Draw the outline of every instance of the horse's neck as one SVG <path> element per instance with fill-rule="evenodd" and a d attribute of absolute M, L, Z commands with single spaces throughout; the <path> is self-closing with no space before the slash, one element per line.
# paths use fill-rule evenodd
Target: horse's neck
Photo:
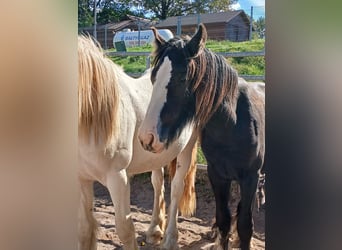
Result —
<path fill-rule="evenodd" d="M 130 141 L 135 134 L 145 116 L 149 101 L 151 96 L 152 90 L 152 84 L 151 84 L 148 76 L 146 76 L 136 79 L 130 77 L 123 73 L 120 77 L 119 86 L 119 96 L 120 100 L 118 113 L 119 111 L 120 129 L 119 136 L 122 139 L 117 138 L 118 143 L 121 144 Z"/>
<path fill-rule="evenodd" d="M 264 99 L 265 93 L 265 87 L 264 83 L 258 82 L 254 83 L 250 83 L 239 77 L 238 80 L 238 85 L 236 91 L 236 97 L 233 104 L 234 109 L 229 109 L 227 104 L 228 100 L 228 97 L 225 98 L 218 108 L 216 112 L 214 112 L 209 122 L 214 123 L 220 123 L 225 124 L 229 127 L 235 127 L 237 120 L 237 113 L 239 102 L 240 95 L 245 96 L 252 105 L 251 98 L 256 95 L 256 96 L 261 95 Z M 262 98 L 259 98 L 258 101 L 262 101 Z"/>
<path fill-rule="evenodd" d="M 120 97 L 121 103 L 125 106 L 131 106 L 133 113 L 139 118 L 144 117 L 151 97 L 152 91 L 152 85 L 149 76 L 145 75 L 141 77 L 136 79 L 130 77 L 123 72 L 122 79 L 119 83 L 120 93 Z M 125 115 L 131 116 L 131 114 L 127 114 Z M 123 108 L 125 107 L 120 107 Z"/>
<path fill-rule="evenodd" d="M 207 123 L 204 127 L 207 127 L 217 123 L 219 124 L 221 123 L 230 128 L 235 126 L 236 125 L 237 113 L 236 115 L 237 106 L 237 102 L 239 95 L 239 88 L 240 84 L 248 84 L 241 78 L 239 78 L 237 88 L 235 89 L 235 93 L 232 98 L 234 99 L 228 99 L 232 97 L 226 96 L 225 96 L 219 104 L 216 110 L 213 110 Z"/>

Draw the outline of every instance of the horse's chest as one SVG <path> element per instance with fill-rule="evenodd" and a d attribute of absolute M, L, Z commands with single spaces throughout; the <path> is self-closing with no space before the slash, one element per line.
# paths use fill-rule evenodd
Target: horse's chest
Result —
<path fill-rule="evenodd" d="M 219 171 L 223 171 L 221 174 L 228 177 L 237 178 L 241 170 L 249 168 L 253 159 L 256 157 L 257 145 L 253 133 L 251 133 L 250 124 L 246 122 L 240 124 L 227 120 L 225 121 L 221 119 L 212 119 L 202 131 L 201 142 L 202 149 L 208 162 L 212 165 L 213 168 L 223 168 Z"/>

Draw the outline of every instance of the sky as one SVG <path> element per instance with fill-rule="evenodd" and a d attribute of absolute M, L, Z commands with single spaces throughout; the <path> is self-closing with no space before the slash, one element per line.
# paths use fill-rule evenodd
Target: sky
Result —
<path fill-rule="evenodd" d="M 262 16 L 265 17 L 265 0 L 238 0 L 238 2 L 232 6 L 234 8 L 232 9 L 240 10 L 240 9 L 245 11 L 246 13 L 250 15 L 251 11 L 251 6 L 253 6 L 253 19 L 256 20 L 260 17 Z"/>

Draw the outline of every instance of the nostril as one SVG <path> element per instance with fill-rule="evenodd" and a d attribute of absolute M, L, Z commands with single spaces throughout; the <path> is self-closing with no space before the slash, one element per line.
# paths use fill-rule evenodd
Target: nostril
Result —
<path fill-rule="evenodd" d="M 149 142 L 148 144 L 152 149 L 152 145 L 154 140 L 154 135 L 151 133 L 148 134 L 148 138 Z"/>
<path fill-rule="evenodd" d="M 139 140 L 143 148 L 148 151 L 152 151 L 153 149 L 152 145 L 153 145 L 154 140 L 154 136 L 153 133 L 148 133 L 144 136 L 139 136 Z"/>
<path fill-rule="evenodd" d="M 142 139 L 141 140 L 140 135 L 138 138 L 140 143 L 142 147 L 144 147 L 144 143 Z"/>

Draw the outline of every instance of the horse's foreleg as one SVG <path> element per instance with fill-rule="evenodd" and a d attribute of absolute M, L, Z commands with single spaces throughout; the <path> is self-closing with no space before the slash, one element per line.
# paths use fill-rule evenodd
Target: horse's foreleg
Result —
<path fill-rule="evenodd" d="M 78 213 L 79 218 L 78 229 L 78 250 L 96 250 L 96 232 L 97 224 L 95 219 L 93 216 L 93 181 L 85 180 L 79 178 L 80 194 L 79 215 Z"/>
<path fill-rule="evenodd" d="M 256 191 L 258 182 L 258 176 L 256 172 L 247 176 L 240 181 L 241 199 L 238 206 L 238 210 L 237 229 L 240 240 L 240 246 L 241 250 L 250 250 L 250 242 L 252 237 L 253 231 L 252 207 L 255 196 Z"/>
<path fill-rule="evenodd" d="M 213 249 L 228 250 L 229 239 L 229 233 L 231 225 L 231 213 L 228 206 L 228 203 L 230 195 L 230 187 L 231 181 L 227 179 L 223 179 L 220 174 L 217 170 L 218 166 L 213 166 L 208 163 L 208 176 L 214 193 L 216 205 L 216 221 L 213 227 L 216 237 L 215 248 Z"/>
<path fill-rule="evenodd" d="M 151 223 L 148 230 L 146 234 L 147 236 L 147 242 L 154 244 L 159 244 L 162 238 L 163 238 L 163 234 L 165 229 L 165 211 L 164 188 L 164 169 L 163 168 L 156 170 L 152 171 L 151 181 L 154 189 L 154 203 L 152 216 Z"/>
<path fill-rule="evenodd" d="M 178 238 L 177 221 L 178 213 L 178 209 L 182 196 L 184 189 L 184 179 L 187 173 L 189 167 L 191 163 L 192 155 L 192 150 L 196 141 L 196 138 L 192 138 L 189 142 L 185 148 L 179 155 L 177 158 L 177 169 L 174 177 L 171 184 L 171 200 L 170 205 L 168 211 L 168 218 L 167 227 L 162 244 L 162 249 L 178 249 L 178 243 L 177 245 Z"/>
<path fill-rule="evenodd" d="M 119 237 L 123 244 L 123 249 L 128 250 L 134 250 L 138 249 L 138 247 L 135 236 L 135 231 L 130 211 L 130 186 L 127 174 L 125 170 L 121 170 L 120 172 L 112 171 L 107 175 L 107 187 L 109 191 L 114 205 L 115 213 L 115 224 L 117 233 Z"/>

